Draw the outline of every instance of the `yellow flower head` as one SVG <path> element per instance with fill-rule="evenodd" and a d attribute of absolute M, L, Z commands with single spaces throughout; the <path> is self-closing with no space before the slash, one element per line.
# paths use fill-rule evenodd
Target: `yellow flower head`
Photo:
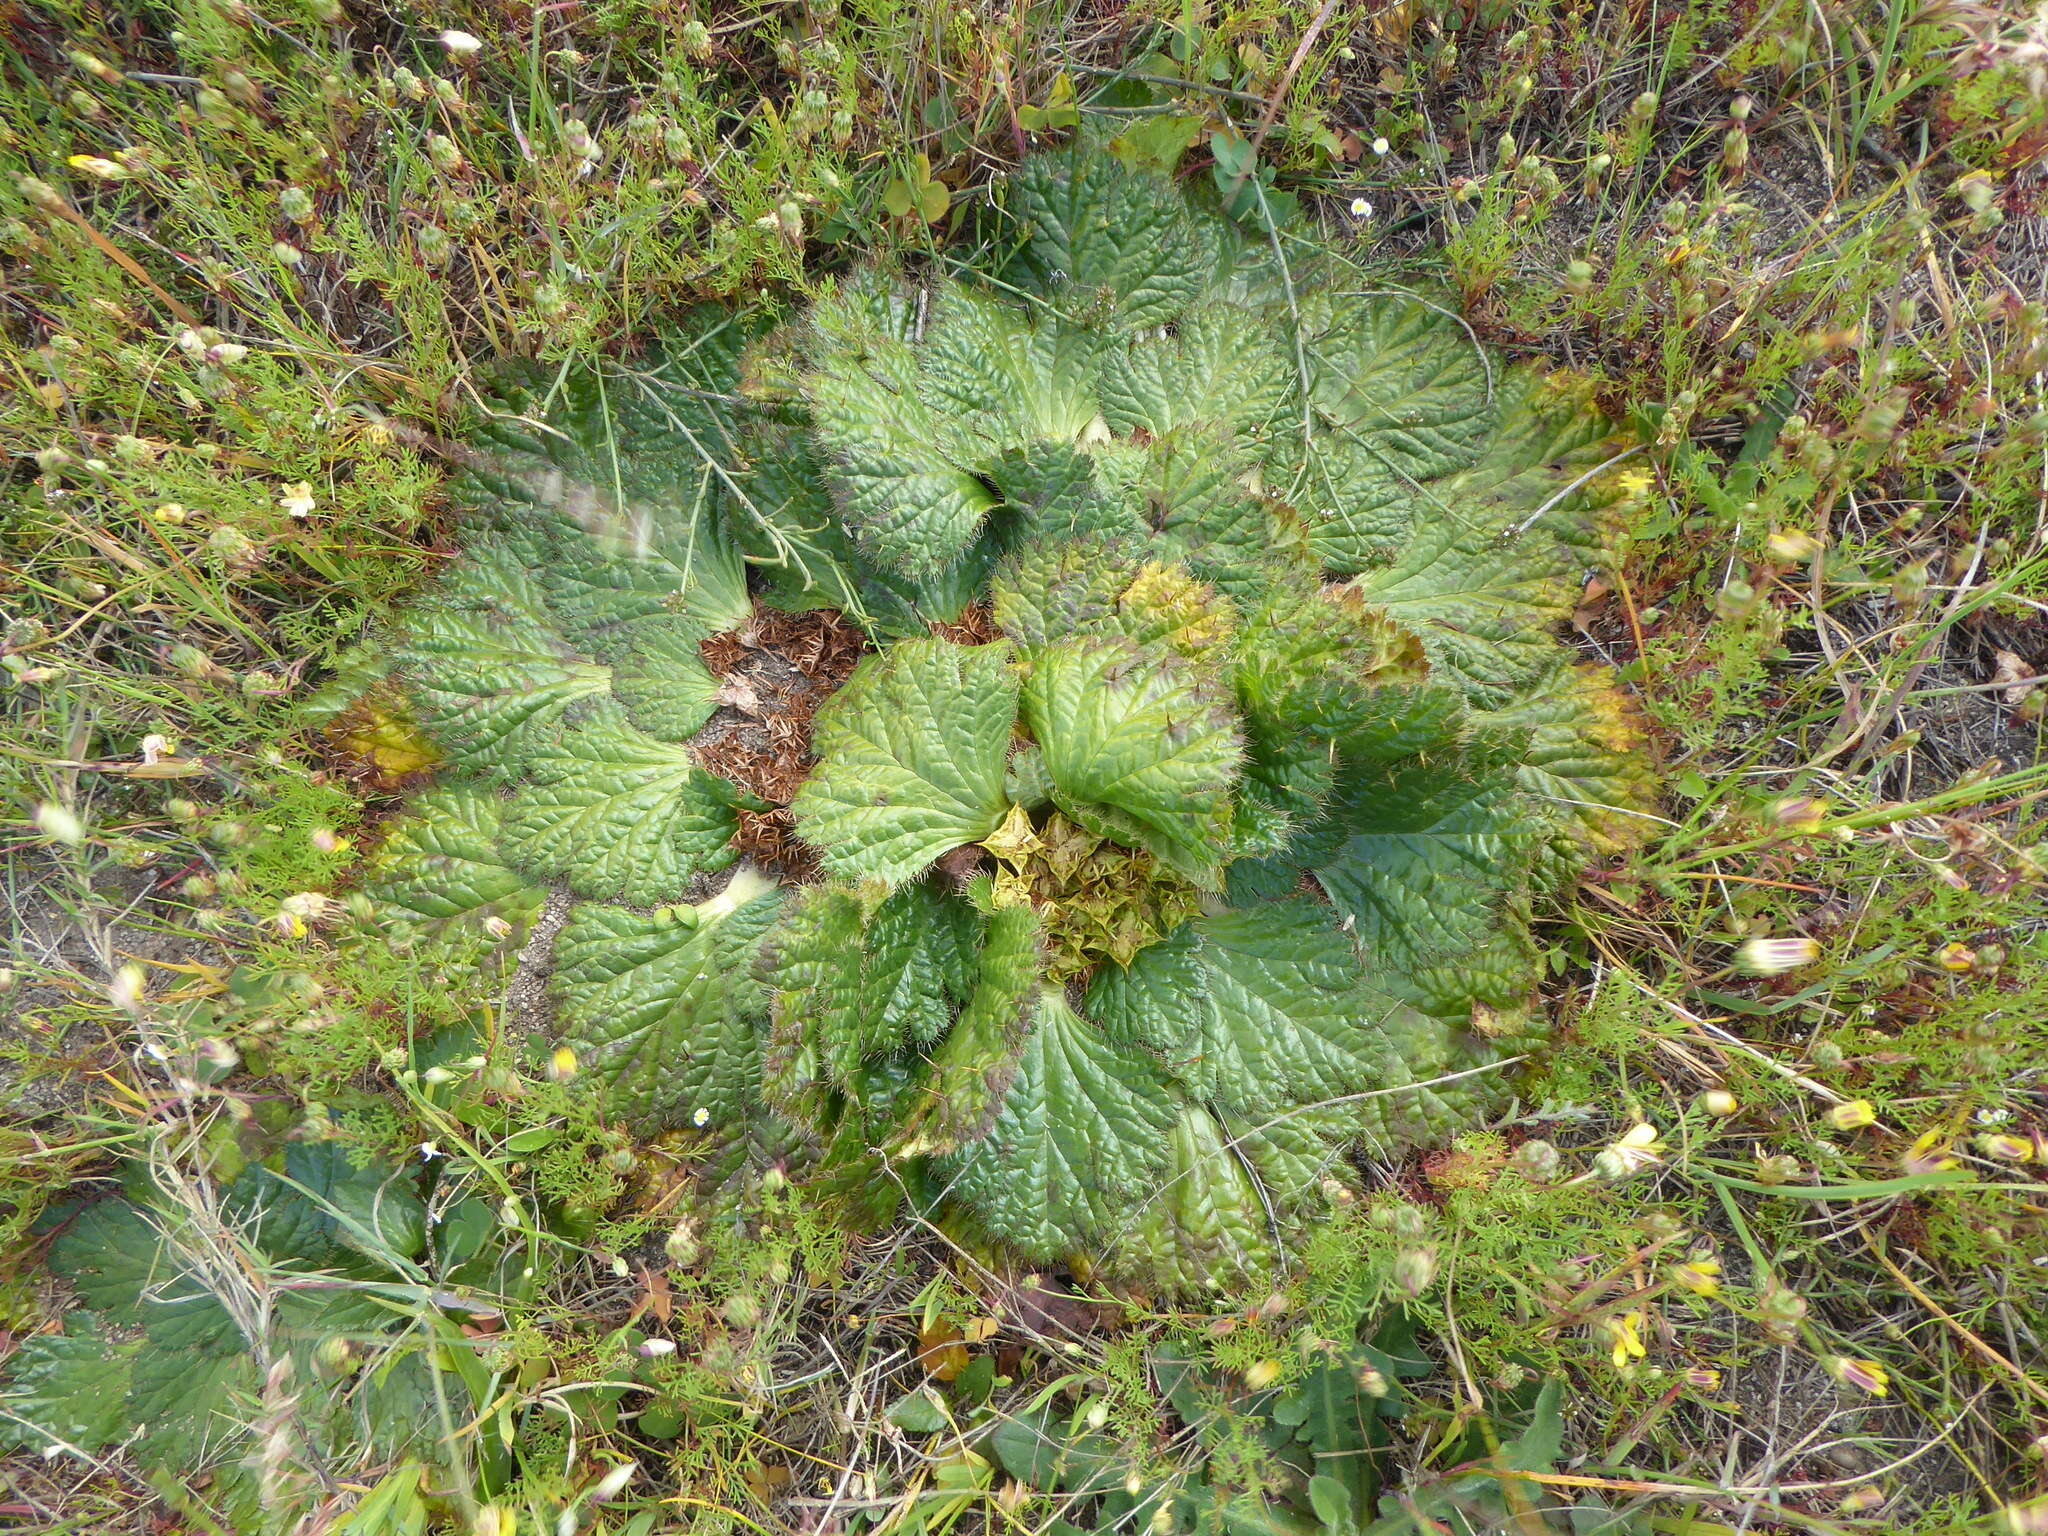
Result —
<path fill-rule="evenodd" d="M 1617 1369 L 1626 1368 L 1631 1360 L 1646 1358 L 1646 1349 L 1639 1330 L 1644 1319 L 1642 1312 L 1632 1312 L 1606 1321 L 1605 1326 L 1613 1342 L 1612 1361 Z"/>
<path fill-rule="evenodd" d="M 1672 1271 L 1672 1279 L 1687 1290 L 1704 1298 L 1711 1298 L 1718 1293 L 1722 1268 L 1715 1258 L 1703 1258 L 1675 1266 Z"/>
<path fill-rule="evenodd" d="M 1859 1099 L 1835 1105 L 1829 1110 L 1827 1118 L 1836 1129 L 1846 1131 L 1868 1127 L 1876 1122 L 1875 1107 L 1868 1101 Z"/>
<path fill-rule="evenodd" d="M 1872 1396 L 1883 1397 L 1888 1394 L 1889 1378 L 1887 1371 L 1876 1362 L 1837 1356 L 1827 1362 L 1828 1371 L 1845 1385 L 1854 1387 Z"/>
<path fill-rule="evenodd" d="M 1595 1161 L 1596 1170 L 1605 1178 L 1624 1178 L 1661 1163 L 1666 1147 L 1653 1123 L 1643 1122 L 1637 1124 L 1599 1154 Z"/>

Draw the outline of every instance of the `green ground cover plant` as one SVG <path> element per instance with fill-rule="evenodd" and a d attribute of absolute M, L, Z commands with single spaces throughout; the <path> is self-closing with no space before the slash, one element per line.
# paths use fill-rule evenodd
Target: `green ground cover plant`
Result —
<path fill-rule="evenodd" d="M 865 1189 L 870 1221 L 894 1210 L 874 1192 L 928 1179 L 968 1226 L 1037 1264 L 1095 1251 L 1102 1270 L 1212 1288 L 1272 1271 L 1274 1224 L 1325 1203 L 1336 1147 L 1361 1136 L 1382 1153 L 1440 1142 L 1503 1096 L 1486 1069 L 1536 1038 L 1529 905 L 1586 854 L 1627 846 L 1647 809 L 1647 770 L 1618 693 L 1553 643 L 1630 451 L 1570 382 L 1505 367 L 1428 299 L 1356 289 L 1357 270 L 1305 243 L 1288 255 L 1098 145 L 1033 158 L 1002 188 L 987 258 L 930 288 L 864 269 L 778 331 L 712 316 L 620 375 L 556 376 L 536 428 L 500 425 L 469 469 L 479 508 L 437 593 L 399 627 L 394 672 L 421 727 L 465 782 L 437 791 L 421 824 L 394 837 L 371 890 L 407 915 L 531 922 L 552 879 L 578 898 L 555 945 L 560 1038 L 627 1125 L 735 1132 L 772 1110 L 820 1141 L 823 1177 Z M 815 710 L 814 769 L 784 799 L 824 878 L 789 891 L 752 865 L 692 905 L 690 893 L 733 859 L 740 812 L 778 809 L 706 770 L 692 744 L 726 698 L 699 647 L 752 624 L 747 563 L 765 572 L 770 607 L 847 610 L 875 647 Z"/>
<path fill-rule="evenodd" d="M 0 1212 L 0 1510 L 25 1530 L 96 1531 L 1499 1530 L 2028 1532 L 2043 1523 L 2042 769 L 2042 37 L 2038 18 L 1972 6 L 918 6 L 542 7 L 531 12 L 192 2 L 165 9 L 23 6 L 4 17 L 4 549 Z M 1111 1048 L 1150 1069 L 1181 1134 L 1131 1138 L 1139 1166 L 1218 1158 L 1195 1137 L 1223 1068 L 1183 1049 L 1251 958 L 1224 930 L 1309 914 L 1284 969 L 1401 991 L 1403 1037 L 1515 1063 L 1451 1119 L 1318 1141 L 1308 1219 L 1153 1201 L 1144 1233 L 1043 1203 L 994 1232 L 931 1133 L 933 1093 L 893 1111 L 879 1082 L 963 1038 L 1006 911 L 1037 919 L 1035 973 L 1094 1042 L 1118 990 L 1210 1009 Z M 1489 813 L 1543 808 L 1485 906 L 1501 1000 L 1446 997 L 1465 978 L 1356 958 L 1405 929 L 1342 930 L 1327 881 L 1280 887 L 1359 768 L 1261 724 L 1304 705 L 1275 604 L 1314 579 L 1369 587 L 1425 655 L 1372 628 L 1373 699 L 1499 661 L 1603 676 L 1629 712 L 1580 735 L 1657 761 L 1656 798 L 1526 759 L 1557 719 L 1460 676 L 1457 784 L 1496 783 Z M 1540 624 L 1503 625 L 1528 589 L 1449 609 L 1397 573 L 1457 556 L 1298 492 L 1346 442 L 1311 348 L 1354 305 L 1450 338 L 1445 367 L 1580 378 L 1608 466 L 1537 517 Z M 1117 318 L 1128 291 L 1046 322 L 1069 267 L 1034 263 L 1017 179 L 1081 142 L 1216 237 L 1260 326 L 1215 343 L 1266 364 L 1197 391 L 1204 326 Z M 923 868 L 855 817 L 889 687 L 1002 652 L 1011 740 L 999 787 L 964 811 L 979 869 Z M 1068 652 L 1130 644 L 1149 698 L 1170 678 L 1226 720 L 1238 754 L 1185 822 L 1103 799 L 1029 690 Z M 642 1072 L 619 1050 L 645 977 L 695 964 L 765 1021 L 761 1058 Z M 946 371 L 962 315 L 1014 332 L 1109 332 L 1133 367 L 1062 400 Z M 1304 514 L 1261 547 L 1159 512 L 1187 439 L 1229 451 L 1237 494 Z M 1176 628 L 1027 627 L 1077 565 Z M 606 481 L 651 472 L 665 519 L 565 526 L 560 487 Z M 575 825 L 629 756 L 665 850 Z M 1024 449 L 1051 437 L 1092 461 L 1036 504 L 1060 537 L 1018 538 Z M 518 648 L 519 688 L 460 674 L 477 640 Z M 1638 813 L 1569 828 L 1555 808 L 1584 797 Z M 1140 507 L 1119 551 L 1090 520 Z M 591 563 L 648 579 L 572 591 Z M 843 473 L 855 437 L 884 470 Z"/>

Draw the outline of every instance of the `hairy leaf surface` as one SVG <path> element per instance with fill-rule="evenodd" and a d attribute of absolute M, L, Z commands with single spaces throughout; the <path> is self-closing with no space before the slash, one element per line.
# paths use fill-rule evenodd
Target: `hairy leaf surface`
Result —
<path fill-rule="evenodd" d="M 688 750 L 656 740 L 611 715 L 569 732 L 553 751 L 539 759 L 530 786 L 509 805 L 502 843 L 512 861 L 539 876 L 564 878 L 577 896 L 649 906 L 680 899 L 694 876 L 723 868 L 734 856 L 727 844 L 736 826 L 728 788 L 698 767 Z"/>
<path fill-rule="evenodd" d="M 821 766 L 795 800 L 799 829 L 834 873 L 902 883 L 950 848 L 979 840 L 1000 825 L 1007 804 L 1002 781 L 1019 689 L 1006 646 L 968 648 L 933 639 L 902 642 L 883 655 L 864 659 L 846 686 L 819 711 L 812 741 Z"/>
<path fill-rule="evenodd" d="M 546 893 L 501 859 L 498 848 L 502 804 L 495 795 L 472 787 L 454 787 L 430 791 L 412 802 L 412 815 L 396 827 L 379 850 L 375 875 L 366 888 L 374 900 L 409 921 L 441 921 L 470 916 L 497 916 L 521 929 L 530 924 L 541 908 Z"/>
<path fill-rule="evenodd" d="M 1219 689 L 1182 658 L 1117 639 L 1062 641 L 1037 650 L 1023 696 L 1024 716 L 1042 753 L 1059 808 L 1089 829 L 1147 850 L 1168 866 L 1204 886 L 1216 886 L 1229 829 L 1230 795 L 1238 774 L 1240 747 Z"/>
<path fill-rule="evenodd" d="M 743 870 L 724 894 L 695 908 L 646 916 L 620 908 L 586 904 L 574 910 L 558 941 L 554 987 L 566 1042 L 585 1071 L 603 1086 L 607 1107 L 637 1129 L 649 1133 L 669 1126 L 730 1127 L 748 1112 L 758 1091 L 760 1025 L 768 1000 L 752 974 L 755 951 L 782 903 L 779 889 Z"/>
<path fill-rule="evenodd" d="M 1150 1188 L 1166 1164 L 1170 1134 L 1179 1117 L 1166 1083 L 1145 1059 L 1117 1049 L 1095 1025 L 1077 1015 L 1056 990 L 1038 994 L 1013 1083 L 986 1137 L 944 1162 L 942 1170 L 981 1228 L 1034 1262 L 1049 1262 L 1088 1243 L 1114 1237 L 1131 1217 L 1131 1192 Z"/>

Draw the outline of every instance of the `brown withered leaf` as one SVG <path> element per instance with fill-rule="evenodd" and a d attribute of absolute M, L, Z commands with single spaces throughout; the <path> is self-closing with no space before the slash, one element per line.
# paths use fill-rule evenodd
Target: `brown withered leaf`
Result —
<path fill-rule="evenodd" d="M 948 1383 L 957 1378 L 970 1362 L 970 1355 L 964 1343 L 961 1329 L 950 1323 L 936 1321 L 919 1329 L 918 1363 L 933 1379 Z"/>

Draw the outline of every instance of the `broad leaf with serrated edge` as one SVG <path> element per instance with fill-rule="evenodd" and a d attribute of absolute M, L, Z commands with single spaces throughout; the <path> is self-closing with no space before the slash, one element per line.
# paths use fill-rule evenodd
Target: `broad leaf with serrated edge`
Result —
<path fill-rule="evenodd" d="M 522 929 L 538 915 L 546 893 L 503 862 L 497 849 L 502 804 L 495 796 L 474 788 L 454 787 L 430 791 L 412 802 L 412 815 L 396 827 L 379 848 L 373 876 L 364 889 L 385 908 L 407 921 L 439 921 L 468 916 L 497 916 Z"/>
<path fill-rule="evenodd" d="M 1184 938 L 1140 951 L 1126 971 L 1104 966 L 1090 995 L 1090 1012 L 1113 1032 L 1157 1043 L 1167 1070 L 1188 1084 L 1193 1097 L 1262 1112 L 1270 1107 L 1375 1087 L 1388 1070 L 1387 1007 L 1362 988 L 1357 955 L 1325 906 L 1295 901 L 1213 914 L 1189 925 Z M 1193 1026 L 1175 1039 L 1175 1026 Z"/>
<path fill-rule="evenodd" d="M 780 907 L 781 893 L 773 884 L 743 868 L 723 893 L 696 907 L 646 916 L 619 908 L 586 904 L 574 910 L 559 939 L 552 986 L 565 1039 L 584 1071 L 602 1085 L 606 1108 L 643 1133 L 674 1126 L 729 1128 L 749 1110 L 757 1091 L 764 992 L 751 973 L 757 947 Z"/>
<path fill-rule="evenodd" d="M 1512 771 L 1480 753 L 1428 762 L 1413 760 L 1383 771 L 1353 770 L 1340 783 L 1333 815 L 1343 841 L 1313 875 L 1348 924 L 1376 979 L 1428 1004 L 1431 1012 L 1455 1008 L 1460 994 L 1502 1006 L 1532 983 L 1515 905 L 1524 890 L 1541 831 L 1514 794 Z"/>
<path fill-rule="evenodd" d="M 1193 578 L 1179 565 L 1141 559 L 1135 548 L 1102 539 L 1024 546 L 998 572 L 992 591 L 995 620 L 1011 637 L 1027 648 L 1085 635 L 1117 636 L 1148 648 L 1157 645 L 1179 655 L 1205 663 L 1218 661 L 1235 628 L 1235 614 L 1214 588 Z"/>
<path fill-rule="evenodd" d="M 1214 264 L 1214 235 L 1206 225 L 1187 217 L 1183 201 L 1167 179 L 1124 170 L 1107 157 L 1078 151 L 1065 156 L 1041 155 L 1029 159 L 1010 182 L 1010 208 L 1029 235 L 1015 274 L 1060 306 L 1076 305 L 1090 318 L 1099 313 L 1128 329 L 1165 324 L 1186 309 L 1201 291 Z"/>
<path fill-rule="evenodd" d="M 862 333 L 855 313 L 840 318 L 845 340 L 824 350 L 804 387 L 841 512 L 861 549 L 882 563 L 912 575 L 932 574 L 952 564 L 971 545 L 995 499 L 972 471 L 978 449 L 964 456 L 953 424 L 922 397 L 917 353 L 904 339 L 878 331 Z"/>
<path fill-rule="evenodd" d="M 1005 449 L 1038 444 L 1073 445 L 1097 418 L 1094 378 L 1106 342 L 1101 333 L 1028 311 L 990 295 L 950 284 L 941 290 L 920 357 L 922 397 L 954 429 L 977 441 L 985 450 L 977 468 Z"/>
<path fill-rule="evenodd" d="M 503 778 L 520 772 L 559 732 L 574 710 L 609 693 L 611 674 L 607 668 L 572 658 L 564 647 L 547 645 L 530 634 L 504 628 L 495 614 L 428 607 L 409 622 L 397 654 L 399 668 L 422 725 L 455 766 L 487 778 Z"/>
<path fill-rule="evenodd" d="M 1641 843 L 1656 824 L 1650 813 L 1656 801 L 1643 750 L 1644 730 L 1609 670 L 1591 665 L 1574 665 L 1560 658 L 1532 691 L 1502 709 L 1474 715 L 1475 726 L 1500 732 L 1526 733 L 1527 743 L 1518 756 L 1517 777 L 1524 792 L 1586 847 L 1604 855 Z"/>
<path fill-rule="evenodd" d="M 1270 1272 L 1275 1253 L 1272 1219 L 1244 1160 L 1228 1145 L 1224 1131 L 1210 1111 L 1194 1105 L 1184 1107 L 1171 1132 L 1164 1174 L 1140 1194 L 1138 1206 L 1123 1230 L 1111 1236 L 1105 1266 L 1113 1272 L 1130 1270 L 1170 1290 L 1182 1293 L 1233 1287 Z"/>
<path fill-rule="evenodd" d="M 973 989 L 955 1027 L 933 1053 L 929 1072 L 900 1141 L 903 1151 L 951 1152 L 987 1134 L 1014 1079 L 1023 1036 L 1042 983 L 1041 923 L 1029 905 L 1001 908 L 991 915 L 973 981 Z"/>
<path fill-rule="evenodd" d="M 1131 1193 L 1155 1187 L 1179 1113 L 1168 1085 L 1143 1057 L 1113 1045 L 1094 1024 L 1076 1014 L 1059 991 L 1048 989 L 1039 993 L 1012 1084 L 986 1137 L 941 1163 L 953 1199 L 989 1237 L 1010 1245 L 1029 1262 L 1048 1263 L 1086 1245 L 1115 1235 L 1129 1217 Z"/>
<path fill-rule="evenodd" d="M 1576 557 L 1556 540 L 1538 536 L 1505 544 L 1493 532 L 1460 530 L 1439 520 L 1417 527 L 1395 564 L 1360 575 L 1351 587 L 1364 602 L 1418 637 L 1440 680 L 1457 683 L 1480 708 L 1500 707 L 1540 677 L 1556 656 L 1553 626 L 1568 614 L 1575 594 Z"/>
<path fill-rule="evenodd" d="M 53 1243 L 49 1261 L 51 1271 L 68 1282 L 86 1305 L 107 1314 L 112 1322 L 145 1328 L 154 1347 L 167 1350 L 218 1353 L 243 1347 L 240 1331 L 217 1299 L 163 1236 L 157 1221 L 128 1201 L 107 1199 L 77 1214 Z"/>
<path fill-rule="evenodd" d="M 727 789 L 700 768 L 686 748 L 658 741 L 611 714 L 568 733 L 554 751 L 538 759 L 532 783 L 510 802 L 505 813 L 502 846 L 512 862 L 538 876 L 564 878 L 579 896 L 649 906 L 682 898 L 693 877 L 725 867 L 735 857 L 728 845 L 736 824 Z"/>
<path fill-rule="evenodd" d="M 130 1427 L 126 1404 L 133 1362 L 139 1351 L 153 1347 L 143 1340 L 121 1343 L 105 1337 L 94 1320 L 74 1313 L 63 1333 L 31 1333 L 8 1358 L 9 1380 L 0 1402 L 7 1417 L 0 1421 L 0 1445 L 16 1445 L 35 1453 L 53 1449 L 95 1453 L 124 1438 Z"/>
<path fill-rule="evenodd" d="M 250 1164 L 235 1180 L 223 1205 L 249 1230 L 256 1244 L 275 1259 L 327 1266 L 357 1252 L 395 1265 L 416 1255 L 425 1244 L 426 1213 L 413 1179 L 329 1141 L 291 1144 L 285 1151 L 282 1175 L 260 1164 Z"/>
<path fill-rule="evenodd" d="M 1163 437 L 1183 427 L 1208 428 L 1225 438 L 1254 433 L 1275 420 L 1295 385 L 1295 365 L 1270 327 L 1246 310 L 1221 305 L 1194 310 L 1170 335 L 1148 335 L 1133 339 L 1103 361 L 1101 387 L 1104 416 L 1113 431 Z"/>
<path fill-rule="evenodd" d="M 1231 712 L 1219 688 L 1181 657 L 1113 638 L 1062 641 L 1035 650 L 1022 708 L 1062 811 L 1095 833 L 1150 852 L 1168 867 L 1207 887 L 1219 885 L 1240 755 Z"/>
<path fill-rule="evenodd" d="M 984 838 L 1000 824 L 1007 807 L 1004 772 L 1019 689 L 1007 646 L 962 647 L 940 639 L 910 640 L 861 662 L 844 688 L 818 711 L 811 745 L 820 765 L 794 801 L 799 832 L 833 873 L 902 883 L 951 848 Z"/>

